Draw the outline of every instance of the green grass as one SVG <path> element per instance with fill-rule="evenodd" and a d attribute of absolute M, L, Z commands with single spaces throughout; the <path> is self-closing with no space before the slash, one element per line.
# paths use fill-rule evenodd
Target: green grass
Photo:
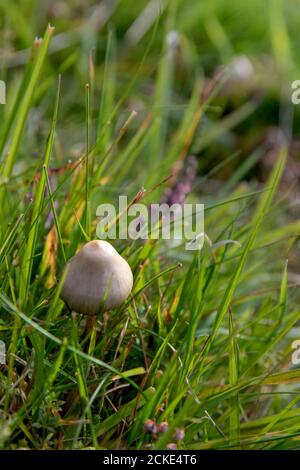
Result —
<path fill-rule="evenodd" d="M 45 9 L 38 0 L 19 0 L 19 10 L 11 3 L 0 1 L 2 51 L 0 78 L 7 82 L 7 104 L 0 107 L 0 339 L 7 346 L 7 363 L 0 366 L 0 449 L 66 449 L 163 449 L 173 441 L 176 428 L 184 430 L 184 438 L 176 443 L 182 449 L 299 449 L 300 423 L 299 392 L 300 368 L 291 364 L 292 342 L 299 337 L 299 243 L 300 223 L 295 214 L 296 182 L 286 181 L 292 158 L 289 154 L 294 138 L 279 117 L 290 112 L 289 83 L 297 78 L 297 9 L 288 2 L 264 1 L 268 14 L 261 15 L 261 1 L 231 2 L 211 1 L 196 8 L 193 0 L 164 1 L 157 11 L 157 2 L 91 2 L 53 2 L 53 8 Z M 205 243 L 199 252 L 186 251 L 183 243 L 175 248 L 163 240 L 117 240 L 111 242 L 128 261 L 135 275 L 132 295 L 120 308 L 100 315 L 92 325 L 81 314 L 70 313 L 60 298 L 65 262 L 88 240 L 96 238 L 96 207 L 102 203 L 117 204 L 120 194 L 147 204 L 157 203 L 181 181 L 181 168 L 187 168 L 189 154 L 197 157 L 197 176 L 186 202 L 205 203 Z M 234 60 L 241 55 L 249 55 L 254 71 L 249 80 L 232 81 L 229 74 Z M 146 420 L 168 421 L 168 432 L 152 436 L 143 429 Z M 271 128 L 279 128 L 289 136 L 286 142 L 268 147 L 266 135 Z M 295 107 L 293 125 L 295 136 L 300 124 L 299 112 Z M 241 35 L 241 18 L 247 20 Z M 34 40 L 35 35 L 43 35 L 43 41 Z M 123 214 L 118 214 L 114 223 L 118 224 Z"/>

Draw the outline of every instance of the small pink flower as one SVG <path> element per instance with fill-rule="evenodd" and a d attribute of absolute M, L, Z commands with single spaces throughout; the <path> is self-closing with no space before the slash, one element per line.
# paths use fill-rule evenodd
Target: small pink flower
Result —
<path fill-rule="evenodd" d="M 184 439 L 185 435 L 185 433 L 183 429 L 177 428 L 176 428 L 175 432 L 173 437 L 174 437 L 175 440 L 180 441 Z"/>
<path fill-rule="evenodd" d="M 157 432 L 157 426 L 155 421 L 151 419 L 147 419 L 144 424 L 143 428 L 144 432 L 150 433 L 152 434 L 156 434 Z"/>
<path fill-rule="evenodd" d="M 160 423 L 157 426 L 157 432 L 160 433 L 165 433 L 168 429 L 169 425 L 168 422 L 165 421 Z"/>
<path fill-rule="evenodd" d="M 170 443 L 168 444 L 167 445 L 167 449 L 170 450 L 177 450 L 177 445 L 174 443 Z"/>

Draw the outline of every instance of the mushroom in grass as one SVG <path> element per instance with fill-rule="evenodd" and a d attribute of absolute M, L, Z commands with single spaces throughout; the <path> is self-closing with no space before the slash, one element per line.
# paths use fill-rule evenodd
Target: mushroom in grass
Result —
<path fill-rule="evenodd" d="M 100 240 L 94 240 L 85 244 L 68 262 L 66 267 L 67 271 L 66 276 L 61 292 L 61 297 L 70 309 L 78 313 L 89 315 L 95 315 L 101 311 L 106 311 L 119 306 L 124 302 L 131 292 L 133 284 L 133 275 L 130 267 L 124 258 L 118 254 L 118 253 L 110 243 Z"/>

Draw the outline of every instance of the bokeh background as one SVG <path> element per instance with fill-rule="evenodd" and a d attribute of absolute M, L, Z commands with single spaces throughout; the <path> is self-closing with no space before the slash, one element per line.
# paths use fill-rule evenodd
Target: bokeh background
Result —
<path fill-rule="evenodd" d="M 190 0 L 105 0 L 97 2 L 84 0 L 54 1 L 20 0 L 9 2 L 0 0 L 0 77 L 7 82 L 7 106 L 0 109 L 0 113 L 7 114 L 14 101 L 33 40 L 43 35 L 48 22 L 55 26 L 55 34 L 50 46 L 49 59 L 35 93 L 35 106 L 31 109 L 21 150 L 22 157 L 14 170 L 21 171 L 43 151 L 55 93 L 55 83 L 58 73 L 62 74 L 62 105 L 60 109 L 60 131 L 57 143 L 57 162 L 60 166 L 79 157 L 84 148 L 85 84 L 92 80 L 92 111 L 94 119 L 99 115 L 107 46 L 109 34 L 113 39 L 109 61 L 114 79 L 110 82 L 108 95 L 115 104 L 122 97 L 122 102 L 114 124 L 114 129 L 120 128 L 132 110 L 138 111 L 138 117 L 128 135 L 129 139 L 149 113 L 168 122 L 164 127 L 162 140 L 176 135 L 184 111 L 195 88 L 211 87 L 220 81 L 212 103 L 207 108 L 198 125 L 191 152 L 197 159 L 198 175 L 214 174 L 197 184 L 204 201 L 213 193 L 231 189 L 239 181 L 251 182 L 256 190 L 265 181 L 283 142 L 289 145 L 289 160 L 283 179 L 282 187 L 290 190 L 292 199 L 298 201 L 300 134 L 300 107 L 291 103 L 291 83 L 300 78 L 298 44 L 300 17 L 300 0 L 253 0 L 224 2 L 220 0 L 206 2 Z M 148 152 L 143 146 L 125 184 L 132 194 L 150 184 L 148 163 L 156 152 L 154 143 Z M 163 146 L 156 144 L 159 149 L 158 163 L 164 157 Z M 99 130 L 93 128 L 94 138 Z"/>

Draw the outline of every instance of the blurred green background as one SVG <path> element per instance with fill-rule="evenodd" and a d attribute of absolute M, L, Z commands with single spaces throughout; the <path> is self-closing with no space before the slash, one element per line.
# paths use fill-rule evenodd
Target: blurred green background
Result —
<path fill-rule="evenodd" d="M 8 106 L 0 108 L 0 113 L 7 112 L 16 89 L 14 85 L 28 58 L 28 50 L 36 36 L 42 36 L 48 22 L 55 26 L 55 36 L 50 47 L 47 76 L 43 76 L 35 101 L 43 100 L 43 105 L 37 113 L 35 129 L 29 129 L 32 149 L 32 138 L 39 143 L 46 131 L 43 126 L 44 118 L 48 117 L 53 99 L 48 90 L 49 81 L 54 80 L 59 72 L 63 73 L 63 108 L 64 135 L 62 139 L 65 158 L 71 157 L 81 139 L 77 124 L 81 125 L 84 106 L 84 85 L 89 79 L 91 65 L 90 56 L 93 55 L 93 73 L 95 77 L 94 107 L 98 106 L 101 91 L 105 52 L 107 44 L 108 31 L 113 28 L 116 39 L 116 62 L 117 71 L 116 96 L 121 97 L 140 64 L 139 78 L 134 85 L 126 105 L 145 113 L 151 109 L 157 66 L 162 55 L 172 51 L 172 78 L 166 107 L 172 110 L 172 121 L 179 118 L 193 88 L 196 76 L 212 77 L 220 66 L 225 66 L 229 72 L 230 78 L 201 125 L 210 128 L 211 123 L 248 102 L 254 103 L 255 109 L 239 119 L 235 128 L 222 133 L 207 153 L 206 161 L 200 163 L 204 167 L 236 150 L 248 152 L 265 139 L 273 145 L 280 136 L 276 131 L 281 130 L 287 139 L 292 140 L 293 154 L 297 160 L 300 108 L 290 104 L 291 81 L 299 78 L 298 34 L 300 21 L 300 2 L 296 0 L 255 0 L 237 1 L 153 0 L 110 0 L 97 2 L 84 0 L 54 1 L 22 0 L 11 2 L 0 0 L 0 77 L 8 83 Z M 143 57 L 151 41 L 151 46 L 144 61 Z"/>

